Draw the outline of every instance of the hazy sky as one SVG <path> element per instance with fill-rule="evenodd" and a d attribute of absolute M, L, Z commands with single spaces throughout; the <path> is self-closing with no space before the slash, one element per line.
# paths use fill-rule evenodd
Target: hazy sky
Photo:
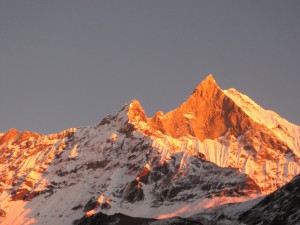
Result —
<path fill-rule="evenodd" d="M 168 111 L 178 106 L 192 93 L 195 86 L 203 80 L 209 73 L 213 73 L 219 85 L 224 89 L 232 87 L 246 94 L 263 107 L 273 110 L 292 122 L 300 124 L 300 1 L 252 0 L 221 0 L 217 1 L 185 0 L 178 1 L 174 0 L 109 0 L 105 1 L 95 0 L 0 0 L 0 133 L 12 127 L 21 130 L 28 130 L 46 133 L 56 132 L 71 127 L 76 127 L 96 123 L 108 114 L 114 114 L 127 102 L 135 98 L 141 102 L 148 116 L 152 116 L 157 110 Z"/>

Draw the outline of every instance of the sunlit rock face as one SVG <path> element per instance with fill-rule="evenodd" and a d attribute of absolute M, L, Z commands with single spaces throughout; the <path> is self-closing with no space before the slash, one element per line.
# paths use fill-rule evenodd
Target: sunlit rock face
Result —
<path fill-rule="evenodd" d="M 224 135 L 229 128 L 234 128 L 236 133 L 240 132 L 249 124 L 248 120 L 244 119 L 245 115 L 237 111 L 239 107 L 236 107 L 231 99 L 226 96 L 224 92 L 220 89 L 211 75 L 198 86 L 196 88 L 191 96 L 181 105 L 176 109 L 170 112 L 165 115 L 161 115 L 159 120 L 152 119 L 150 122 L 157 123 L 155 127 L 159 129 L 162 133 L 170 136 L 176 138 L 191 136 L 195 137 L 202 141 L 206 139 L 215 139 Z M 239 120 L 234 120 L 235 114 L 239 113 Z"/>
<path fill-rule="evenodd" d="M 196 154 L 199 152 L 205 155 L 208 160 L 222 167 L 230 167 L 237 168 L 239 172 L 248 174 L 259 186 L 263 193 L 270 193 L 290 180 L 300 172 L 299 155 L 300 157 L 300 127 L 290 123 L 282 118 L 272 111 L 268 111 L 263 109 L 246 96 L 233 89 L 223 91 L 217 84 L 212 75 L 210 75 L 201 83 L 196 88 L 190 97 L 181 105 L 176 109 L 166 114 L 159 112 L 153 118 L 149 118 L 146 124 L 144 113 L 142 113 L 141 106 L 137 107 L 140 116 L 132 117 L 132 123 L 140 130 L 154 140 L 154 145 L 169 149 L 172 151 L 189 151 Z"/>
<path fill-rule="evenodd" d="M 178 108 L 168 113 L 158 112 L 152 118 L 148 118 L 139 102 L 135 100 L 125 106 L 115 115 L 106 117 L 98 123 L 90 126 L 70 129 L 57 134 L 43 135 L 26 131 L 22 132 L 12 129 L 0 136 L 0 224 L 71 224 L 76 220 L 102 212 L 108 214 L 121 213 L 132 216 L 162 219 L 179 215 L 188 216 L 205 208 L 217 206 L 229 202 L 241 202 L 273 191 L 293 178 L 300 171 L 299 160 L 300 153 L 299 146 L 300 129 L 272 112 L 263 109 L 246 96 L 233 89 L 222 91 L 211 74 L 202 83 L 198 85 L 190 97 Z"/>

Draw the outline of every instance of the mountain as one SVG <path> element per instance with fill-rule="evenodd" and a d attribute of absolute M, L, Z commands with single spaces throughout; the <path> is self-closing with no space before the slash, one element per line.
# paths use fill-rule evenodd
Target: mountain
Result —
<path fill-rule="evenodd" d="M 121 213 L 127 216 L 161 219 L 178 216 L 188 217 L 209 207 L 214 207 L 227 203 L 247 201 L 274 191 L 288 182 L 300 172 L 300 127 L 290 123 L 275 113 L 263 109 L 246 96 L 233 89 L 223 91 L 217 84 L 211 75 L 198 85 L 189 98 L 176 109 L 168 113 L 158 112 L 151 118 L 147 117 L 140 103 L 136 99 L 124 106 L 117 114 L 107 116 L 98 123 L 90 126 L 69 129 L 57 134 L 44 135 L 27 131 L 22 132 L 12 129 L 0 135 L 0 224 L 69 224 L 81 222 L 82 218 L 97 217 L 99 212 L 110 215 Z"/>
<path fill-rule="evenodd" d="M 81 225 L 128 225 L 132 224 L 141 225 L 190 225 L 222 225 L 226 224 L 235 225 L 241 225 L 246 224 L 250 225 L 254 224 L 279 225 L 300 225 L 300 175 L 297 175 L 293 180 L 269 195 L 248 202 L 225 204 L 221 206 L 207 209 L 200 213 L 187 218 L 176 217 L 159 220 L 151 219 L 130 217 L 122 214 L 106 215 L 100 212 L 92 216 L 83 218 L 77 221 L 76 224 Z"/>
<path fill-rule="evenodd" d="M 300 224 L 300 175 L 298 175 L 290 182 L 278 190 L 273 193 L 269 195 L 256 205 L 249 210 L 240 215 L 239 220 L 240 220 L 247 224 L 292 224 L 290 225 Z"/>
<path fill-rule="evenodd" d="M 267 225 L 300 225 L 300 175 L 297 175 L 288 183 L 274 192 L 266 196 L 248 202 L 227 204 L 215 208 L 207 209 L 202 213 L 194 215 L 189 218 L 190 220 L 204 223 L 205 225 L 212 224 L 218 225 L 225 224 L 239 224 L 256 225 L 260 224 Z M 148 224 L 152 224 L 151 220 Z M 169 221 L 161 221 L 166 223 Z"/>

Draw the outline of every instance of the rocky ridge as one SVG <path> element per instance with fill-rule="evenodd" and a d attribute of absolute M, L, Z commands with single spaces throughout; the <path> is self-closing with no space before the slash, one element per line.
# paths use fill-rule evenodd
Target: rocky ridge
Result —
<path fill-rule="evenodd" d="M 248 202 L 225 204 L 219 207 L 206 209 L 201 213 L 193 215 L 187 218 L 175 217 L 166 219 L 158 220 L 143 218 L 128 217 L 128 216 L 120 214 L 116 214 L 108 216 L 100 212 L 90 217 L 81 219 L 75 222 L 79 225 L 91 225 L 95 224 L 100 225 L 127 225 L 131 224 L 142 225 L 183 225 L 181 224 L 190 225 L 251 225 L 257 224 L 280 225 L 284 224 L 287 225 L 296 225 L 300 224 L 300 175 L 298 175 L 290 182 L 274 192 L 266 196 Z"/>
<path fill-rule="evenodd" d="M 122 213 L 127 215 L 162 219 L 179 215 L 188 216 L 205 208 L 217 206 L 225 203 L 244 201 L 273 191 L 293 178 L 300 171 L 299 160 L 299 127 L 288 122 L 272 112 L 264 110 L 243 95 L 233 90 L 224 91 L 219 88 L 212 76 L 208 76 L 195 90 L 188 100 L 176 109 L 166 114 L 159 112 L 152 118 L 148 118 L 139 102 L 135 100 L 123 107 L 116 115 L 105 117 L 101 122 L 90 126 L 70 129 L 57 134 L 43 135 L 26 131 L 22 132 L 12 129 L 0 136 L 0 171 L 2 175 L 0 179 L 0 224 L 63 224 L 70 224 L 79 218 L 91 216 L 100 211 L 109 214 Z"/>
<path fill-rule="evenodd" d="M 191 96 L 181 105 L 176 109 L 166 114 L 159 112 L 152 118 L 147 118 L 138 102 L 134 101 L 135 114 L 130 118 L 133 124 L 146 135 L 152 137 L 154 142 L 164 142 L 161 148 L 167 148 L 172 145 L 172 151 L 182 151 L 183 148 L 196 152 L 201 152 L 209 161 L 213 162 L 222 167 L 229 167 L 238 168 L 240 172 L 248 174 L 260 187 L 263 193 L 270 193 L 290 180 L 300 172 L 299 148 L 300 138 L 300 128 L 279 117 L 276 113 L 269 111 L 263 109 L 246 96 L 232 89 L 224 91 L 218 86 L 212 75 L 210 75 L 201 83 L 196 88 Z"/>

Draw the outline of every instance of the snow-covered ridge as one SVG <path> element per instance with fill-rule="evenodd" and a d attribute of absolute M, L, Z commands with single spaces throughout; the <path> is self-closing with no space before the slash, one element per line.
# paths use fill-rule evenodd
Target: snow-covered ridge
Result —
<path fill-rule="evenodd" d="M 169 155 L 175 152 L 188 152 L 192 155 L 199 152 L 205 155 L 206 159 L 222 167 L 231 167 L 238 168 L 240 172 L 248 174 L 261 188 L 264 193 L 270 193 L 290 180 L 300 172 L 300 161 L 298 156 L 300 151 L 299 144 L 300 135 L 298 126 L 294 125 L 283 119 L 273 112 L 264 110 L 248 97 L 239 93 L 233 89 L 226 91 L 221 90 L 214 79 L 210 74 L 201 84 L 197 86 L 193 94 L 180 106 L 176 109 L 166 114 L 159 112 L 152 118 L 147 118 L 145 113 L 139 102 L 135 100 L 130 104 L 129 113 L 129 121 L 146 136 L 150 136 L 153 141 L 153 147 L 161 149 L 164 155 Z"/>
<path fill-rule="evenodd" d="M 274 154 L 273 159 L 266 159 L 265 153 L 258 153 L 256 156 L 251 150 L 247 150 L 241 139 L 234 139 L 232 136 L 230 143 L 224 144 L 224 142 L 227 142 L 227 137 L 222 137 L 217 140 L 213 140 L 207 139 L 201 143 L 200 139 L 183 137 L 178 140 L 168 136 L 161 137 L 163 138 L 156 137 L 152 137 L 153 142 L 152 146 L 160 150 L 163 157 L 168 159 L 175 152 L 188 152 L 190 155 L 203 154 L 206 159 L 222 167 L 229 167 L 238 168 L 239 171 L 248 175 L 259 185 L 263 193 L 270 193 L 287 182 L 300 172 L 299 163 L 285 157 L 286 156 L 275 150 L 269 149 L 264 149 L 261 151 L 267 151 L 269 155 Z"/>
<path fill-rule="evenodd" d="M 74 220 L 100 212 L 111 214 L 119 212 L 133 216 L 164 218 L 177 215 L 187 216 L 206 208 L 230 202 L 239 202 L 256 197 L 263 193 L 268 193 L 283 185 L 300 172 L 299 160 L 294 152 L 299 150 L 295 141 L 299 139 L 298 132 L 291 133 L 292 138 L 286 140 L 284 135 L 267 126 L 270 121 L 264 122 L 262 116 L 252 115 L 256 113 L 245 108 L 256 105 L 245 98 L 233 97 L 219 88 L 211 75 L 194 89 L 195 90 L 189 99 L 176 109 L 166 114 L 159 112 L 152 118 L 148 118 L 139 102 L 135 100 L 125 106 L 115 115 L 107 116 L 98 123 L 90 126 L 69 129 L 57 134 L 44 135 L 26 131 L 22 132 L 12 129 L 0 137 L 0 224 L 7 224 L 71 224 Z M 282 129 L 291 125 L 281 121 Z"/>
<path fill-rule="evenodd" d="M 199 225 L 226 225 L 224 224 L 233 225 L 244 225 L 267 224 L 276 224 L 295 225 L 300 223 L 300 207 L 299 205 L 300 197 L 299 193 L 300 189 L 300 177 L 296 176 L 291 182 L 267 196 L 255 199 L 250 201 L 239 203 L 227 204 L 217 207 L 212 207 L 204 210 L 200 213 L 198 213 L 186 218 L 176 217 L 161 220 L 157 220 L 142 218 L 130 217 L 120 214 L 115 214 L 110 216 L 100 213 L 88 218 L 82 218 L 78 225 L 83 225 L 101 220 L 104 224 L 107 221 L 118 221 L 118 224 L 122 224 L 130 221 L 131 224 L 150 225 L 190 224 Z"/>
<path fill-rule="evenodd" d="M 257 224 L 282 224 L 291 225 L 300 224 L 300 207 L 299 205 L 300 197 L 299 193 L 300 189 L 300 174 L 287 184 L 274 192 L 267 196 L 243 203 L 229 204 L 214 208 L 210 208 L 199 214 L 193 215 L 191 218 L 197 221 L 209 221 L 209 224 L 214 224 L 218 225 L 225 224 L 237 225 L 242 224 L 252 225 Z"/>
<path fill-rule="evenodd" d="M 235 169 L 221 168 L 203 158 L 201 154 L 192 154 L 184 151 L 165 154 L 156 142 L 135 129 L 128 121 L 128 113 L 131 108 L 130 104 L 123 107 L 117 115 L 104 118 L 101 122 L 91 126 L 68 130 L 57 135 L 41 136 L 27 133 L 27 139 L 22 139 L 22 135 L 13 130 L 9 132 L 15 135 L 1 145 L 0 173 L 7 175 L 1 177 L 0 208 L 5 216 L 0 218 L 1 224 L 30 224 L 34 223 L 43 224 L 70 224 L 75 220 L 102 211 L 111 214 L 118 212 L 133 216 L 156 217 L 162 218 L 174 215 L 190 215 L 203 208 L 229 202 L 244 201 L 259 194 L 259 189 L 255 183 L 244 174 L 239 174 Z M 215 200 L 212 196 L 218 196 Z M 186 201 L 190 202 L 188 207 Z"/>
<path fill-rule="evenodd" d="M 257 104 L 247 96 L 243 94 L 232 88 L 223 92 L 233 100 L 240 107 L 254 120 L 258 123 L 263 124 L 276 134 L 278 138 L 287 143 L 290 148 L 294 150 L 295 154 L 297 154 L 300 158 L 300 127 L 296 125 L 291 123 L 285 119 L 281 117 L 276 113 L 270 110 L 266 110 Z"/>

